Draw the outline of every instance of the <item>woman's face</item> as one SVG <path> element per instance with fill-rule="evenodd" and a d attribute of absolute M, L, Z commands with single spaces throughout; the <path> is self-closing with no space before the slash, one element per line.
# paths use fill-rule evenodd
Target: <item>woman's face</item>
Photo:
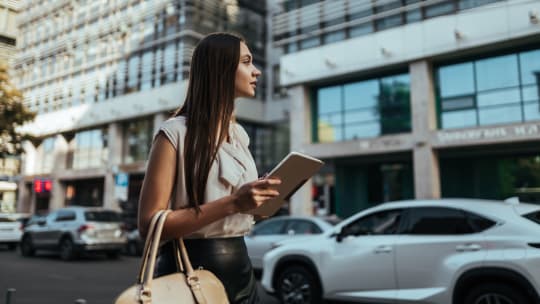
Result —
<path fill-rule="evenodd" d="M 240 57 L 238 66 L 236 71 L 235 84 L 235 97 L 254 97 L 257 81 L 257 77 L 261 75 L 261 72 L 253 65 L 252 56 L 247 46 L 244 42 L 240 42 Z"/>

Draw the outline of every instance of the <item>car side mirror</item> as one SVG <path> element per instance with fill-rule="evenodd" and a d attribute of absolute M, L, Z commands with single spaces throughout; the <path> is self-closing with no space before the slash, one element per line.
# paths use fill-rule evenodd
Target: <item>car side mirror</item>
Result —
<path fill-rule="evenodd" d="M 46 224 L 46 220 L 45 219 L 41 219 L 37 221 L 37 224 L 40 226 L 44 226 Z"/>

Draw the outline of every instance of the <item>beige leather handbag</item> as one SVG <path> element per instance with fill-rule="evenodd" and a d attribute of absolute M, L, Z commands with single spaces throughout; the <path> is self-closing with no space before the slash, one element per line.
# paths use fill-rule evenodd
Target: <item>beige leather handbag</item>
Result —
<path fill-rule="evenodd" d="M 229 304 L 228 299 L 223 284 L 212 272 L 202 269 L 193 270 L 191 263 L 187 254 L 183 240 L 179 239 L 175 247 L 176 254 L 175 255 L 179 271 L 175 273 L 153 279 L 153 273 L 163 225 L 170 210 L 161 210 L 152 219 L 146 240 L 140 269 L 136 284 L 123 291 L 116 299 L 115 304 L 170 304 L 174 303 L 197 304 Z"/>

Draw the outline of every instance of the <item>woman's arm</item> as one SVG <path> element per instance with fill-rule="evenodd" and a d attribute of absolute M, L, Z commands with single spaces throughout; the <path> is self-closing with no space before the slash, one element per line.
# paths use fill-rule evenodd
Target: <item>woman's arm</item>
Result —
<path fill-rule="evenodd" d="M 281 183 L 276 179 L 265 179 L 248 183 L 242 186 L 233 194 L 200 206 L 201 211 L 198 215 L 193 208 L 175 210 L 167 217 L 162 234 L 165 239 L 180 237 L 192 233 L 213 222 L 235 213 L 248 211 L 259 206 L 279 194 L 272 186 Z M 166 137 L 162 134 L 158 134 L 151 151 L 139 201 L 139 209 L 138 226 L 141 235 L 145 236 L 152 217 L 157 211 L 168 208 L 168 204 L 173 190 L 177 170 L 176 150 Z"/>

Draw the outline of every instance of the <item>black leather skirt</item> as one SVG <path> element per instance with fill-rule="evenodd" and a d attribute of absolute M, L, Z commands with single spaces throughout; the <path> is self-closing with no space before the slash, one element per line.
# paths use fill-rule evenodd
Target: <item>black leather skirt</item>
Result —
<path fill-rule="evenodd" d="M 234 237 L 230 238 L 196 239 L 183 239 L 191 262 L 194 269 L 201 267 L 214 273 L 222 282 L 226 290 L 230 304 L 252 304 L 259 303 L 259 299 L 257 293 L 257 285 L 252 266 L 247 253 L 247 249 L 243 237 Z M 172 242 L 168 242 L 160 248 L 153 277 L 157 277 L 176 272 L 177 268 L 173 253 L 173 247 Z"/>

